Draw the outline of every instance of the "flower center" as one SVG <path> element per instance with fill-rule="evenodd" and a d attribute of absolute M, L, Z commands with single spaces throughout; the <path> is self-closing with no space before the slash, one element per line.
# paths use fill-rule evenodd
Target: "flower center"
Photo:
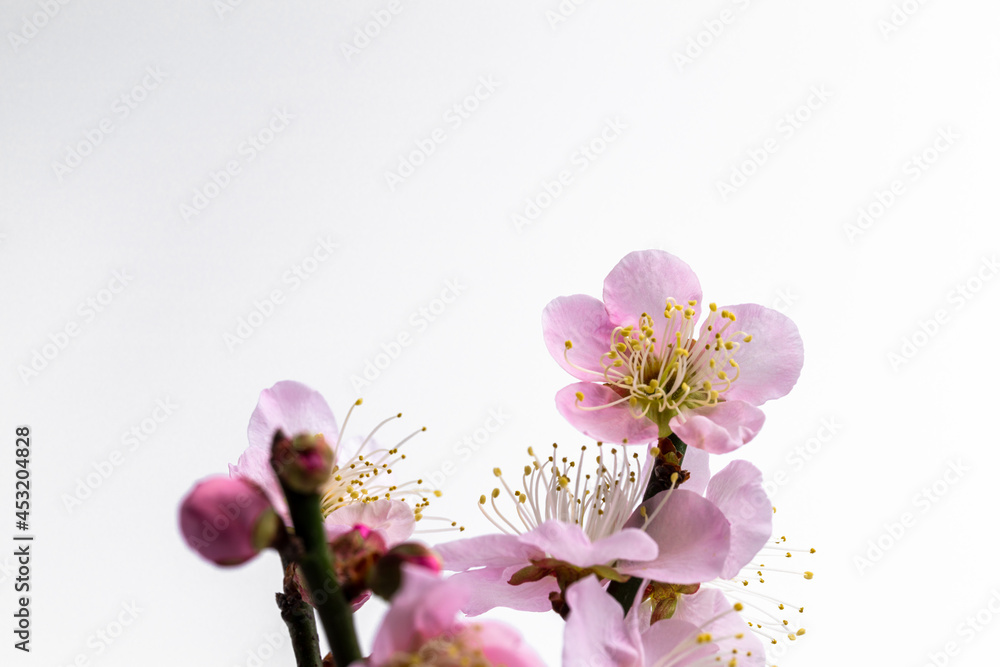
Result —
<path fill-rule="evenodd" d="M 528 451 L 533 461 L 524 467 L 519 489 L 511 489 L 498 467 L 494 472 L 506 494 L 513 502 L 515 514 L 514 521 L 509 520 L 497 506 L 496 500 L 501 494 L 501 488 L 493 488 L 490 500 L 495 518 L 486 512 L 487 495 L 480 496 L 479 508 L 491 523 L 503 532 L 520 534 L 552 519 L 579 525 L 593 542 L 619 531 L 641 502 L 652 468 L 651 464 L 641 465 L 638 452 L 629 456 L 612 447 L 610 460 L 604 454 L 603 443 L 597 442 L 596 467 L 592 473 L 585 470 L 587 446 L 581 446 L 579 461 L 558 456 L 558 444 L 553 444 L 552 454 L 543 462 L 529 446 Z"/>
<path fill-rule="evenodd" d="M 646 313 L 642 313 L 638 325 L 616 326 L 611 335 L 609 351 L 603 354 L 600 361 L 604 381 L 623 398 L 610 404 L 588 407 L 581 406 L 582 394 L 577 395 L 579 409 L 589 410 L 600 409 L 626 401 L 637 418 L 648 417 L 664 425 L 683 409 L 691 409 L 717 404 L 739 376 L 740 368 L 733 355 L 743 343 L 750 343 L 752 336 L 731 328 L 737 317 L 732 312 L 718 309 L 715 303 L 710 303 L 710 312 L 702 330 L 696 331 L 695 311 L 696 301 L 688 301 L 686 306 L 677 303 L 671 298 L 666 301 L 662 331 L 656 333 L 654 319 Z M 572 349 L 572 341 L 566 341 L 566 351 Z"/>
<path fill-rule="evenodd" d="M 353 454 L 347 452 L 343 436 L 354 408 L 363 404 L 359 398 L 349 410 L 334 450 L 336 459 L 329 478 L 320 490 L 322 512 L 324 517 L 341 508 L 354 503 L 370 503 L 380 499 L 413 500 L 414 519 L 419 521 L 425 518 L 446 522 L 450 525 L 443 530 L 456 529 L 464 531 L 457 523 L 441 517 L 424 516 L 424 511 L 431 503 L 429 496 L 440 497 L 443 492 L 425 487 L 422 478 L 396 483 L 392 477 L 393 467 L 408 457 L 399 451 L 408 441 L 426 430 L 424 426 L 408 435 L 391 448 L 369 447 L 375 435 L 385 424 L 402 417 L 401 412 L 383 420 L 357 445 Z M 437 532 L 436 528 L 419 532 Z"/>

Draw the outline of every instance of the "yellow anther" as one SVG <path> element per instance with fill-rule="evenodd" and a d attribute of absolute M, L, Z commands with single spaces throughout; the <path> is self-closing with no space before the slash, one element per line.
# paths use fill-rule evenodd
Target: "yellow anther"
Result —
<path fill-rule="evenodd" d="M 358 398 L 355 402 L 354 406 L 358 406 L 362 405 L 363 401 L 363 399 L 362 398 Z"/>
<path fill-rule="evenodd" d="M 565 344 L 565 349 L 567 350 L 572 349 L 573 345 L 573 344 L 571 340 L 566 340 L 564 344 Z"/>
<path fill-rule="evenodd" d="M 560 476 L 559 481 L 560 486 L 564 488 L 569 485 L 569 484 L 571 480 L 566 476 Z"/>
<path fill-rule="evenodd" d="M 803 636 L 806 632 L 804 628 L 800 628 L 795 634 L 798 636 Z"/>
<path fill-rule="evenodd" d="M 697 643 L 702 644 L 708 643 L 712 641 L 712 635 L 709 633 L 700 633 L 696 639 Z"/>
<path fill-rule="evenodd" d="M 654 457 L 658 456 L 661 452 L 660 448 L 653 446 L 650 450 L 650 455 Z"/>
<path fill-rule="evenodd" d="M 745 336 L 743 340 L 748 343 L 751 342 L 752 338 L 752 335 L 747 334 L 749 335 Z"/>
<path fill-rule="evenodd" d="M 716 312 L 717 310 L 717 304 L 713 302 L 709 304 L 709 305 L 711 312 Z"/>
<path fill-rule="evenodd" d="M 434 493 L 434 496 L 439 498 L 442 497 L 443 493 L 439 490 L 434 490 L 433 495 Z"/>
<path fill-rule="evenodd" d="M 497 477 L 501 477 L 502 475 L 501 469 L 499 467 L 495 467 L 493 470 L 493 474 Z"/>
<path fill-rule="evenodd" d="M 492 492 L 492 498 L 495 499 L 499 497 L 500 493 L 500 492 L 499 488 L 495 488 Z"/>
<path fill-rule="evenodd" d="M 579 391 L 575 393 L 576 400 L 581 403 L 584 399 L 584 394 Z"/>
<path fill-rule="evenodd" d="M 692 308 L 688 308 L 684 310 L 684 315 L 685 319 L 690 319 L 695 315 L 696 311 Z"/>
<path fill-rule="evenodd" d="M 524 465 L 524 475 L 526 476 L 530 476 L 532 469 L 531 467 L 526 465 L 525 467 Z"/>
<path fill-rule="evenodd" d="M 737 602 L 734 606 L 734 610 L 738 612 L 742 611 L 744 607 L 743 607 L 742 603 Z"/>
<path fill-rule="evenodd" d="M 692 307 L 697 305 L 697 301 L 695 300 L 690 300 L 687 302 L 689 306 L 693 306 Z"/>
<path fill-rule="evenodd" d="M 813 572 L 807 571 L 803 575 L 806 580 L 812 580 L 814 576 Z"/>

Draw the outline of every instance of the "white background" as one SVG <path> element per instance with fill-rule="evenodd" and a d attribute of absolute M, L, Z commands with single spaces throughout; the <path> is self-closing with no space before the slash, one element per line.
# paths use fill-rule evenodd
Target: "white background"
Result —
<path fill-rule="evenodd" d="M 259 391 L 281 379 L 297 379 L 320 389 L 340 416 L 359 394 L 366 399 L 353 433 L 402 410 L 383 442 L 428 425 L 410 449 L 413 476 L 452 471 L 437 511 L 485 532 L 474 502 L 493 486 L 492 466 L 520 469 L 526 446 L 583 442 L 553 409 L 552 394 L 571 380 L 548 356 L 540 336 L 540 310 L 557 294 L 599 293 L 604 276 L 627 251 L 655 246 L 684 258 L 700 276 L 706 299 L 725 303 L 757 302 L 782 309 L 798 323 L 807 348 L 804 373 L 791 395 L 765 407 L 769 420 L 758 438 L 740 452 L 776 483 L 777 527 L 799 546 L 819 549 L 808 565 L 817 578 L 775 577 L 775 592 L 808 605 L 808 634 L 777 659 L 781 665 L 928 664 L 928 654 L 953 649 L 947 664 L 977 665 L 993 660 L 1000 622 L 964 626 L 1000 589 L 995 557 L 997 280 L 990 262 L 1000 247 L 995 212 L 1000 7 L 986 1 L 904 3 L 887 0 L 624 3 L 590 0 L 563 16 L 557 2 L 408 2 L 355 54 L 344 51 L 388 1 L 272 3 L 152 2 L 53 2 L 3 1 L 0 17 L 0 170 L 0 273 L 2 430 L 3 540 L 13 535 L 14 426 L 32 427 L 33 653 L 12 650 L 12 557 L 1 557 L 3 664 L 148 664 L 249 665 L 271 632 L 285 640 L 268 665 L 289 665 L 291 655 L 272 599 L 280 577 L 276 556 L 224 572 L 202 562 L 182 544 L 176 526 L 176 504 L 196 479 L 226 470 L 245 447 L 245 426 Z M 554 615 L 514 617 L 551 664 L 558 664 L 562 622 Z M 403 332 L 411 342 L 370 384 L 357 389 L 350 380 Z M 409 177 L 391 187 L 385 178 L 439 127 L 446 137 Z M 493 408 L 509 417 L 469 461 L 454 446 L 484 425 Z M 283 276 L 311 256 L 321 237 L 339 246 L 297 289 Z M 274 289 L 284 300 L 238 345 L 226 339 Z M 159 399 L 178 406 L 131 451 L 123 435 L 150 417 Z M 122 461 L 79 504 L 66 502 L 117 449 Z M 142 611 L 110 645 L 94 638 L 133 601 Z M 616 119 L 625 128 L 590 161 L 578 153 Z M 859 206 L 879 211 L 878 195 L 898 180 L 898 193 L 881 215 L 856 228 Z M 422 317 L 451 280 L 462 292 L 432 323 Z M 553 201 L 538 195 L 563 169 L 572 180 Z M 224 189 L 210 186 L 229 160 L 240 168 Z M 380 611 L 373 603 L 360 620 L 367 642 Z M 459 125 L 444 114 L 462 102 L 476 108 Z M 120 293 L 103 292 L 117 271 L 132 277 Z M 529 198 L 548 206 L 519 229 Z M 293 116 L 279 133 L 263 132 L 277 112 Z M 274 139 L 250 158 L 248 138 Z M 942 482 L 951 463 L 969 470 Z M 934 503 L 916 497 L 938 482 Z M 78 334 L 52 348 L 70 323 Z M 910 514 L 905 531 L 886 532 Z M 934 164 L 913 168 L 924 151 Z M 719 184 L 743 183 L 724 196 Z"/>

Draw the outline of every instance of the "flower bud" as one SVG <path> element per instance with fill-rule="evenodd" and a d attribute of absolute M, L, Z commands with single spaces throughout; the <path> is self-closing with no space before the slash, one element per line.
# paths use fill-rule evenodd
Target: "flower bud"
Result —
<path fill-rule="evenodd" d="M 398 544 L 387 552 L 370 571 L 368 584 L 372 591 L 387 600 L 391 599 L 402 585 L 402 569 L 404 564 L 414 565 L 428 570 L 436 574 L 442 570 L 442 562 L 440 557 L 426 546 L 415 542 Z"/>
<path fill-rule="evenodd" d="M 181 532 L 188 545 L 206 559 L 220 565 L 237 565 L 248 561 L 263 549 L 275 544 L 283 532 L 283 524 L 264 493 L 254 484 L 246 479 L 219 476 L 207 479 L 195 485 L 181 504 L 179 518 Z"/>
<path fill-rule="evenodd" d="M 329 480 L 334 461 L 334 453 L 322 434 L 301 434 L 289 439 L 283 432 L 279 431 L 275 434 L 272 446 L 271 465 L 281 481 L 294 491 L 305 494 L 316 493 L 322 485 Z"/>
<path fill-rule="evenodd" d="M 370 572 L 378 561 L 387 551 L 385 541 L 379 533 L 362 524 L 358 524 L 348 531 L 331 539 L 329 545 L 335 576 L 345 598 L 354 605 L 358 606 L 370 597 L 367 581 Z M 299 588 L 301 596 L 307 602 L 313 605 L 313 599 L 297 567 L 293 578 Z"/>

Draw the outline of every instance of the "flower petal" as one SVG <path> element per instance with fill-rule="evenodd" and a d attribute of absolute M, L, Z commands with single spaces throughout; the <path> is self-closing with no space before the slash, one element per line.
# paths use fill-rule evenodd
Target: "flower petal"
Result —
<path fill-rule="evenodd" d="M 763 645 L 753 632 L 748 632 L 747 623 L 740 614 L 733 611 L 733 605 L 722 592 L 715 588 L 703 587 L 693 595 L 682 595 L 673 619 L 693 624 L 717 638 L 714 642 L 719 645 L 721 655 L 735 656 L 740 667 L 763 667 L 765 660 Z M 717 617 L 715 621 L 707 622 Z"/>
<path fill-rule="evenodd" d="M 640 528 L 656 541 L 660 550 L 657 557 L 646 562 L 625 561 L 618 564 L 617 569 L 623 573 L 675 584 L 693 584 L 711 581 L 720 575 L 730 548 L 730 525 L 724 514 L 712 502 L 691 491 L 680 489 L 662 492 L 640 506 L 627 523 L 627 527 Z M 650 519 L 643 519 L 643 510 Z"/>
<path fill-rule="evenodd" d="M 664 321 L 663 314 L 667 297 L 673 297 L 677 303 L 685 305 L 688 300 L 702 301 L 702 292 L 698 278 L 688 264 L 671 254 L 660 250 L 646 250 L 629 253 L 610 272 L 604 283 L 603 299 L 610 319 L 617 325 L 637 324 L 642 313 L 646 313 L 659 323 Z M 696 314 L 700 307 L 695 306 Z"/>
<path fill-rule="evenodd" d="M 230 477 L 239 477 L 247 479 L 258 485 L 265 493 L 277 512 L 288 526 L 292 525 L 286 501 L 277 477 L 274 472 L 270 462 L 270 450 L 253 447 L 248 447 L 241 455 L 237 463 L 229 465 Z"/>
<path fill-rule="evenodd" d="M 717 654 L 720 648 L 714 643 L 695 643 L 695 639 L 700 633 L 699 628 L 690 623 L 673 618 L 659 621 L 647 628 L 641 635 L 641 641 L 647 665 L 659 665 L 664 664 L 670 667 L 687 667 L 691 665 L 706 664 L 705 659 Z M 661 661 L 669 656 L 671 659 L 665 663 Z M 688 645 L 683 648 L 678 649 L 684 643 Z M 720 666 L 727 663 L 719 661 Z"/>
<path fill-rule="evenodd" d="M 639 637 L 635 630 L 627 626 L 622 614 L 621 606 L 606 592 L 594 576 L 589 576 L 571 585 L 566 592 L 566 600 L 570 609 L 566 623 L 564 636 L 563 665 L 586 665 L 590 667 L 642 667 L 644 662 Z"/>
<path fill-rule="evenodd" d="M 279 429 L 291 438 L 303 433 L 314 434 L 323 434 L 332 447 L 338 440 L 337 422 L 325 399 L 316 391 L 300 383 L 292 381 L 282 381 L 261 392 L 257 405 L 251 416 L 248 428 L 248 437 L 250 446 L 270 451 L 274 434 Z"/>
<path fill-rule="evenodd" d="M 692 447 L 688 447 L 682 462 L 682 468 L 690 473 L 691 476 L 688 481 L 684 483 L 683 488 L 687 490 L 692 491 L 700 495 L 704 495 L 711 477 L 710 467 L 709 463 L 710 455 L 702 449 Z"/>
<path fill-rule="evenodd" d="M 506 567 L 518 564 L 527 565 L 532 559 L 545 557 L 543 551 L 536 547 L 522 543 L 519 535 L 493 534 L 462 539 L 437 545 L 433 548 L 443 560 L 444 569 L 452 571 L 463 571 L 479 567 Z"/>
<path fill-rule="evenodd" d="M 453 627 L 457 613 L 466 603 L 468 592 L 458 583 L 433 575 L 423 568 L 404 565 L 403 586 L 393 599 L 391 605 L 383 618 L 375 637 L 370 661 L 375 664 L 386 662 L 396 651 L 411 651 L 418 647 L 428 638 L 436 636 Z"/>
<path fill-rule="evenodd" d="M 763 488 L 763 478 L 760 470 L 747 461 L 737 460 L 732 462 L 712 478 L 707 488 L 706 498 L 712 502 L 723 512 L 730 523 L 731 531 L 730 549 L 721 576 L 725 579 L 735 577 L 743 566 L 751 561 L 767 542 L 772 534 L 773 507 Z"/>
<path fill-rule="evenodd" d="M 512 576 L 523 567 L 528 566 L 530 562 L 526 561 L 522 564 L 506 567 L 487 567 L 458 573 L 450 577 L 469 591 L 469 596 L 461 611 L 470 616 L 476 616 L 499 606 L 521 611 L 544 612 L 553 610 L 549 593 L 559 590 L 554 577 L 546 577 L 538 581 L 514 585 L 509 583 Z"/>
<path fill-rule="evenodd" d="M 673 432 L 687 445 L 698 448 L 713 454 L 721 454 L 734 451 L 754 438 L 764 423 L 765 415 L 760 409 L 743 401 L 727 401 L 711 406 L 707 406 L 686 411 L 671 419 L 669 425 Z"/>
<path fill-rule="evenodd" d="M 603 303 L 597 299 L 586 295 L 557 297 L 547 305 L 542 316 L 543 335 L 546 346 L 553 357 L 564 369 L 576 378 L 587 381 L 603 380 L 603 369 L 600 362 L 603 355 L 609 351 L 613 326 L 609 319 Z M 565 344 L 567 340 L 572 341 L 572 349 L 566 351 Z"/>
<path fill-rule="evenodd" d="M 474 632 L 474 637 L 484 658 L 492 665 L 502 665 L 506 667 L 545 667 L 545 664 L 534 650 L 524 640 L 521 634 L 513 628 L 505 624 L 494 621 L 482 621 L 470 626 L 468 631 Z"/>
<path fill-rule="evenodd" d="M 627 402 L 618 402 L 623 398 L 606 386 L 590 383 L 575 383 L 560 390 L 556 396 L 556 405 L 558 410 L 573 426 L 586 435 L 597 440 L 613 443 L 642 444 L 658 440 L 658 427 L 646 417 L 637 418 L 629 408 Z M 576 395 L 578 391 L 584 395 L 583 401 L 578 405 Z M 592 410 L 585 409 L 597 406 L 610 406 Z"/>
<path fill-rule="evenodd" d="M 654 540 L 640 530 L 625 529 L 592 543 L 580 526 L 556 520 L 549 520 L 520 537 L 522 543 L 531 544 L 554 558 L 559 559 L 580 567 L 607 564 L 620 559 L 627 559 L 631 561 L 644 561 L 656 558 L 658 550 Z"/>
<path fill-rule="evenodd" d="M 732 326 L 753 336 L 750 343 L 741 343 L 733 356 L 740 366 L 740 375 L 725 395 L 726 400 L 742 400 L 754 405 L 760 405 L 769 400 L 779 398 L 789 393 L 798 380 L 803 364 L 804 356 L 803 343 L 796 325 L 792 320 L 778 311 L 755 304 L 742 304 L 725 307 L 737 317 Z"/>
<path fill-rule="evenodd" d="M 389 548 L 403 542 L 412 535 L 415 527 L 415 519 L 412 507 L 401 501 L 382 498 L 368 503 L 352 503 L 336 510 L 326 517 L 324 524 L 328 537 L 335 537 L 348 532 L 356 525 L 361 524 L 379 533 Z"/>

